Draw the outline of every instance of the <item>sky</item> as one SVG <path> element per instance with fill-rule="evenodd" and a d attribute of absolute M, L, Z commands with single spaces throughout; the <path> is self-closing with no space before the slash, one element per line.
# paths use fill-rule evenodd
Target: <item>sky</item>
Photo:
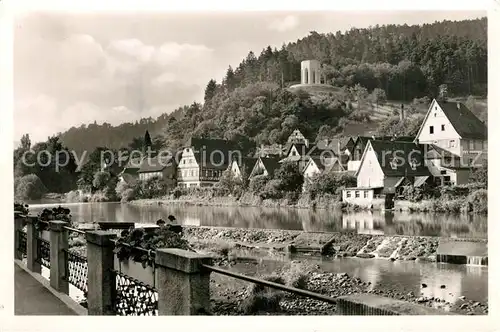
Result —
<path fill-rule="evenodd" d="M 293 42 L 308 35 L 310 30 L 325 33 L 386 24 L 421 24 L 444 20 L 472 19 L 485 16 L 485 12 L 457 11 L 323 12 L 304 12 L 166 13 L 88 13 L 32 12 L 16 17 L 14 31 L 14 142 L 18 141 L 23 134 L 29 133 L 32 142 L 44 141 L 49 136 L 83 124 L 108 122 L 113 125 L 137 120 L 143 117 L 157 117 L 163 113 L 169 113 L 180 106 L 202 101 L 205 87 L 211 77 L 220 82 L 229 65 L 236 67 L 251 49 L 257 55 L 268 45 L 279 48 L 284 43 Z"/>

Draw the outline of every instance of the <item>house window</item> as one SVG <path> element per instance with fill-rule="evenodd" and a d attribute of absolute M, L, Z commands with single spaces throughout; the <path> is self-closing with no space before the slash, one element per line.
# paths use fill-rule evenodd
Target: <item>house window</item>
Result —
<path fill-rule="evenodd" d="M 455 140 L 450 140 L 449 142 L 449 146 L 450 148 L 455 147 Z"/>
<path fill-rule="evenodd" d="M 417 166 L 417 161 L 416 159 L 412 159 L 410 163 L 411 168 L 412 170 L 416 170 Z"/>
<path fill-rule="evenodd" d="M 470 150 L 474 151 L 475 149 L 475 142 L 476 141 L 472 140 L 470 142 Z"/>
<path fill-rule="evenodd" d="M 186 160 L 183 160 L 183 164 L 186 164 Z"/>
<path fill-rule="evenodd" d="M 445 126 L 443 123 L 441 126 L 441 131 L 445 131 Z"/>
<path fill-rule="evenodd" d="M 435 110 L 437 110 L 437 106 L 435 106 Z M 436 114 L 436 113 L 435 112 L 435 114 Z"/>
<path fill-rule="evenodd" d="M 358 198 L 360 197 L 360 192 L 359 191 L 355 191 L 355 197 Z"/>
<path fill-rule="evenodd" d="M 296 151 L 294 150 L 293 149 L 291 155 L 294 156 L 296 156 Z"/>
<path fill-rule="evenodd" d="M 446 174 L 446 172 L 447 171 L 443 170 L 440 172 L 442 175 Z"/>
<path fill-rule="evenodd" d="M 437 115 L 437 113 L 434 113 L 434 117 L 438 116 Z"/>
<path fill-rule="evenodd" d="M 364 191 L 364 198 L 368 198 L 368 191 Z"/>
<path fill-rule="evenodd" d="M 346 193 L 346 197 L 349 198 L 351 197 L 351 191 L 347 190 Z"/>
<path fill-rule="evenodd" d="M 432 134 L 434 133 L 434 126 L 430 126 L 429 129 L 429 133 Z"/>

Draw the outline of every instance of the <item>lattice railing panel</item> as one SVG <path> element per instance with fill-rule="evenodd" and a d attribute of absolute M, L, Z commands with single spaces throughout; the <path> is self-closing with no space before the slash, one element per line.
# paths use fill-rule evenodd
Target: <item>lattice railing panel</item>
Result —
<path fill-rule="evenodd" d="M 26 232 L 22 231 L 23 230 L 19 230 L 17 231 L 18 241 L 18 246 L 17 250 L 24 256 L 26 256 L 27 252 L 27 236 Z"/>
<path fill-rule="evenodd" d="M 38 248 L 38 257 L 37 261 L 43 266 L 50 269 L 50 242 L 41 238 L 37 238 Z"/>
<path fill-rule="evenodd" d="M 116 297 L 116 314 L 122 316 L 148 316 L 157 315 L 158 305 L 158 293 L 154 288 L 137 280 L 115 270 L 116 276 L 116 286 L 117 290 Z"/>
<path fill-rule="evenodd" d="M 70 252 L 67 253 L 68 261 L 68 265 L 69 275 L 68 282 L 86 294 L 88 290 L 87 284 L 88 278 L 88 267 L 87 258 L 76 253 Z"/>

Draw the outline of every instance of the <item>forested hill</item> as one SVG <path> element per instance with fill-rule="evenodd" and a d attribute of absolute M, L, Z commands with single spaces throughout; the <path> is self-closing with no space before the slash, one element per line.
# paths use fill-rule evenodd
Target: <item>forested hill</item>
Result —
<path fill-rule="evenodd" d="M 487 19 L 483 18 L 474 20 L 438 22 L 421 26 L 396 25 L 378 26 L 366 29 L 352 29 L 346 32 L 322 34 L 312 31 L 308 36 L 277 49 L 265 47 L 258 56 L 253 51 L 235 68 L 229 67 L 223 82 L 209 81 L 206 88 L 204 105 L 198 104 L 182 107 L 170 114 L 165 113 L 156 119 L 144 119 L 135 123 L 127 123 L 117 126 L 92 124 L 70 129 L 60 135 L 62 143 L 70 149 L 91 151 L 98 146 L 113 148 L 127 147 L 136 137 L 142 137 L 147 129 L 157 139 L 168 146 L 178 146 L 179 142 L 192 135 L 218 138 L 237 139 L 243 144 L 265 143 L 281 141 L 296 125 L 314 138 L 321 129 L 323 135 L 337 133 L 347 121 L 368 121 L 366 113 L 374 108 L 362 107 L 364 100 L 371 100 L 369 94 L 380 95 L 380 89 L 385 92 L 384 100 L 411 101 L 416 98 L 436 96 L 439 86 L 446 84 L 450 96 L 487 95 Z M 292 94 L 284 88 L 300 80 L 300 60 L 316 59 L 322 62 L 325 83 L 341 88 L 338 94 L 314 100 L 301 93 Z"/>

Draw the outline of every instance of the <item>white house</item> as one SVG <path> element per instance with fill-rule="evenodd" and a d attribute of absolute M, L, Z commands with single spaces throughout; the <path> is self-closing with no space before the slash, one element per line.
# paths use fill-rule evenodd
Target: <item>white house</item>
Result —
<path fill-rule="evenodd" d="M 174 158 L 170 155 L 164 156 L 159 155 L 154 157 L 149 158 L 145 158 L 141 161 L 141 165 L 137 173 L 141 181 L 145 181 L 153 178 L 157 178 L 161 179 L 164 183 L 171 187 L 175 187 L 176 183 L 176 167 Z"/>
<path fill-rule="evenodd" d="M 241 158 L 241 152 L 234 142 L 217 139 L 208 139 L 192 138 L 184 145 L 177 169 L 177 178 L 179 186 L 188 187 L 203 187 L 212 186 L 219 181 L 221 175 L 231 165 L 232 161 Z"/>
<path fill-rule="evenodd" d="M 423 144 L 432 144 L 457 156 L 460 158 L 460 167 L 472 167 L 480 165 L 483 161 L 487 159 L 487 130 L 486 125 L 482 122 L 461 102 L 455 102 L 438 100 L 434 99 L 432 102 L 416 137 L 416 142 Z"/>
<path fill-rule="evenodd" d="M 357 181 L 357 188 L 347 188 L 343 190 L 343 201 L 360 205 L 369 205 L 383 194 L 389 197 L 394 196 L 397 188 L 404 183 L 409 181 L 418 187 L 430 180 L 431 175 L 425 164 L 424 157 L 425 153 L 423 145 L 409 142 L 369 140 L 367 144 L 356 173 Z"/>

